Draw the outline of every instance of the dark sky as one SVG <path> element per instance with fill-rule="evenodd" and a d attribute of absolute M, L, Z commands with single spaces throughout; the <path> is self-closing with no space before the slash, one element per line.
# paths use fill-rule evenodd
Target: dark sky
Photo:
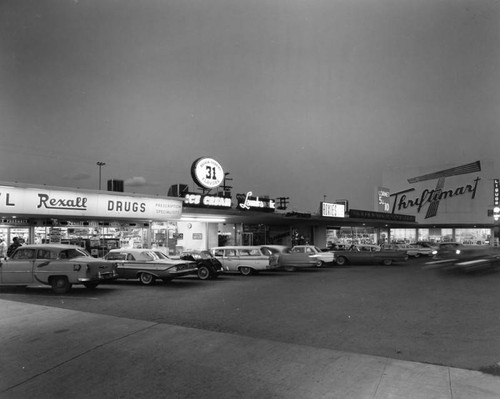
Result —
<path fill-rule="evenodd" d="M 191 163 L 201 156 L 215 157 L 233 178 L 234 193 L 251 191 L 256 195 L 290 196 L 292 209 L 317 211 L 320 201 L 348 198 L 352 208 L 373 209 L 373 189 L 382 183 L 383 170 L 405 166 L 460 165 L 478 160 L 497 158 L 500 151 L 500 1 L 494 0 L 76 0 L 1 0 L 0 5 L 0 180 L 98 189 L 98 160 L 107 163 L 102 169 L 103 182 L 111 178 L 126 180 L 126 191 L 165 195 L 170 185 L 185 182 L 194 188 L 190 174 Z"/>

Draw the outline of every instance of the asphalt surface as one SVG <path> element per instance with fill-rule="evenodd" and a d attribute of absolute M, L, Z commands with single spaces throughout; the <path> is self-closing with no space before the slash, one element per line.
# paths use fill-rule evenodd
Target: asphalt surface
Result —
<path fill-rule="evenodd" d="M 263 273 L 257 276 L 229 275 L 214 281 L 203 281 L 188 278 L 146 288 L 131 280 L 101 286 L 94 292 L 78 287 L 66 296 L 54 296 L 49 289 L 28 289 L 4 288 L 0 290 L 0 299 L 12 300 L 140 320 L 235 334 L 293 344 L 435 364 L 474 370 L 492 370 L 500 360 L 500 273 L 467 275 L 458 273 L 444 273 L 422 270 L 423 260 L 395 266 L 355 266 L 326 268 L 322 270 L 288 273 L 284 272 Z"/>
<path fill-rule="evenodd" d="M 377 399 L 394 398 L 417 399 L 491 399 L 500 397 L 500 378 L 479 372 L 317 348 L 204 330 L 110 316 L 10 301 L 0 299 L 0 344 L 2 348 L 2 361 L 0 365 L 0 395 L 1 399 L 36 398 L 41 399 L 64 398 L 193 398 L 338 398 Z"/>
<path fill-rule="evenodd" d="M 423 271 L 418 263 L 412 262 L 401 267 L 346 267 L 285 274 L 273 273 L 249 277 L 230 275 L 214 281 L 184 280 L 145 288 L 134 282 L 120 282 L 100 287 L 95 291 L 76 288 L 69 295 L 55 296 L 46 288 L 0 288 L 0 343 L 3 349 L 0 365 L 0 398 L 112 397 L 225 398 L 500 398 L 500 377 L 487 373 L 498 374 L 499 344 L 498 273 L 474 275 L 447 274 Z"/>

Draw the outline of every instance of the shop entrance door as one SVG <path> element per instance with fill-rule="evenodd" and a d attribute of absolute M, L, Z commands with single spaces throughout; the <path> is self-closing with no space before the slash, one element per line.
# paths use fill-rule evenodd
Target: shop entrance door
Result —
<path fill-rule="evenodd" d="M 242 233 L 242 245 L 246 246 L 250 246 L 253 245 L 253 233 L 244 233 L 246 232 Z"/>

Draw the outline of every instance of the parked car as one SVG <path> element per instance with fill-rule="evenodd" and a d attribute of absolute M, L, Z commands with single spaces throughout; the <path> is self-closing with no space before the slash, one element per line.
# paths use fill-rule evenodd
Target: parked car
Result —
<path fill-rule="evenodd" d="M 190 275 L 196 275 L 198 270 L 195 262 L 182 260 L 177 260 L 169 258 L 166 254 L 160 255 L 153 250 L 149 249 L 129 248 L 123 248 L 119 249 L 112 249 L 105 255 L 104 259 L 113 261 L 117 263 L 117 269 L 118 277 L 122 279 L 139 279 L 140 283 L 144 285 L 153 285 L 156 281 L 156 279 L 160 279 L 166 282 L 179 277 Z"/>
<path fill-rule="evenodd" d="M 355 244 L 350 246 L 348 250 L 334 252 L 335 260 L 338 265 L 344 265 L 348 263 L 379 264 L 390 265 L 396 262 L 405 262 L 408 260 L 408 256 L 405 251 L 393 250 L 382 250 L 380 246 L 365 244 Z"/>
<path fill-rule="evenodd" d="M 262 251 L 271 257 L 271 264 L 272 264 L 287 271 L 292 271 L 298 268 L 303 268 L 320 267 L 322 263 L 318 258 L 312 257 L 303 252 L 292 252 L 290 247 L 279 245 L 266 245 L 261 247 Z"/>
<path fill-rule="evenodd" d="M 276 269 L 278 267 L 275 263 L 271 264 L 271 257 L 258 246 L 228 246 L 226 247 L 215 247 L 210 249 L 210 253 L 221 262 L 225 272 L 232 272 L 237 271 L 246 276 L 254 274 L 260 271 Z"/>
<path fill-rule="evenodd" d="M 334 262 L 334 257 L 333 252 L 324 252 L 319 248 L 313 245 L 297 245 L 291 248 L 291 253 L 304 253 L 315 260 L 319 261 L 318 267 L 322 267 L 326 263 L 330 263 Z"/>
<path fill-rule="evenodd" d="M 55 294 L 63 294 L 69 292 L 73 284 L 83 284 L 86 288 L 93 289 L 103 282 L 112 280 L 118 277 L 115 263 L 94 258 L 84 249 L 78 246 L 59 244 L 34 244 L 32 245 L 24 245 L 17 248 L 10 258 L 0 260 L 0 285 L 31 286 L 50 285 Z"/>
<path fill-rule="evenodd" d="M 415 257 L 417 258 L 421 256 L 433 256 L 433 253 L 434 249 L 430 247 L 426 247 L 421 245 L 415 244 L 408 244 L 405 249 L 406 249 L 407 254 L 411 257 Z"/>
<path fill-rule="evenodd" d="M 180 253 L 180 260 L 195 261 L 198 269 L 198 278 L 202 280 L 211 279 L 217 278 L 223 271 L 223 267 L 220 261 L 213 256 L 209 251 L 192 251 Z"/>
<path fill-rule="evenodd" d="M 434 259 L 426 264 L 424 268 L 428 269 L 459 270 L 469 272 L 484 270 L 496 270 L 500 268 L 500 248 L 481 245 L 466 245 L 455 242 L 440 243 L 439 248 L 434 253 Z"/>

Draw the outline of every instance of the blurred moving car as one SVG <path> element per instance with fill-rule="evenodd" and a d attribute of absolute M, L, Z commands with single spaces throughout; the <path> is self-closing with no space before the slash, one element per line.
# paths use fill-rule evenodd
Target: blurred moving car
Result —
<path fill-rule="evenodd" d="M 225 247 L 215 247 L 210 249 L 210 253 L 221 262 L 225 272 L 231 272 L 238 271 L 243 275 L 248 276 L 259 272 L 259 271 L 276 269 L 277 265 L 271 263 L 271 256 L 261 250 L 261 246 L 229 246 Z"/>
<path fill-rule="evenodd" d="M 198 278 L 202 280 L 218 278 L 216 277 L 223 272 L 223 267 L 220 261 L 213 256 L 209 251 L 192 251 L 180 253 L 180 260 L 195 261 L 198 269 Z"/>
<path fill-rule="evenodd" d="M 408 256 L 405 251 L 395 250 L 383 250 L 380 246 L 364 244 L 355 244 L 350 246 L 348 250 L 334 252 L 335 260 L 338 265 L 344 265 L 348 263 L 375 264 L 383 264 L 387 266 L 392 264 L 395 262 L 405 262 L 408 260 Z"/>
<path fill-rule="evenodd" d="M 179 277 L 190 275 L 196 275 L 198 271 L 195 262 L 182 260 L 176 260 L 169 258 L 166 254 L 160 255 L 153 250 L 148 249 L 130 248 L 122 248 L 120 249 L 112 249 L 105 255 L 104 259 L 113 261 L 117 263 L 117 269 L 118 277 L 122 279 L 139 279 L 140 283 L 144 285 L 153 285 L 158 278 L 166 282 Z"/>
<path fill-rule="evenodd" d="M 434 260 L 425 263 L 424 269 L 459 270 L 469 272 L 484 270 L 495 270 L 500 269 L 500 248 L 480 245 L 466 245 L 454 242 L 440 243 L 438 250 L 434 250 Z"/>
<path fill-rule="evenodd" d="M 410 257 L 415 257 L 417 258 L 421 256 L 433 256 L 433 253 L 434 249 L 430 247 L 426 247 L 421 245 L 415 244 L 408 244 L 405 248 L 405 249 L 407 253 Z"/>
<path fill-rule="evenodd" d="M 309 255 L 303 252 L 292 252 L 290 247 L 279 245 L 266 245 L 261 247 L 261 250 L 266 253 L 271 257 L 271 264 L 288 271 L 292 271 L 298 268 L 320 267 L 323 263 L 318 258 L 309 256 Z"/>
<path fill-rule="evenodd" d="M 291 252 L 294 253 L 304 253 L 315 260 L 319 261 L 318 267 L 322 267 L 326 263 L 330 263 L 334 262 L 334 256 L 332 252 L 324 252 L 319 248 L 313 245 L 297 245 L 292 247 Z"/>
<path fill-rule="evenodd" d="M 439 244 L 434 242 L 428 241 L 417 241 L 416 244 L 424 247 L 430 248 L 433 250 L 437 250 L 439 246 Z"/>
<path fill-rule="evenodd" d="M 103 282 L 112 280 L 118 277 L 115 263 L 94 258 L 84 249 L 78 246 L 59 244 L 35 244 L 18 247 L 9 259 L 0 260 L 0 285 L 31 286 L 50 285 L 55 294 L 64 294 L 71 290 L 73 284 L 83 284 L 86 288 L 93 289 Z"/>

